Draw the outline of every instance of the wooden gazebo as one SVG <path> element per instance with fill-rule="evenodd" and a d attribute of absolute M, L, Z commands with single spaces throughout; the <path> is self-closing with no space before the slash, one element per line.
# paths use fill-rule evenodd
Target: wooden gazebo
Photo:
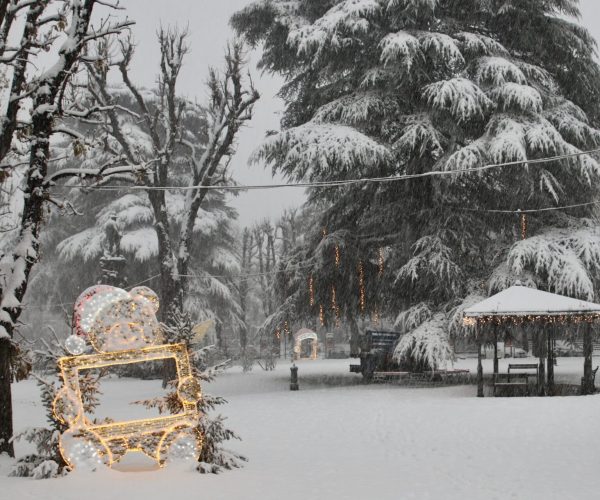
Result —
<path fill-rule="evenodd" d="M 570 324 L 585 324 L 584 337 L 584 373 L 581 390 L 582 394 L 590 394 L 593 390 L 592 356 L 593 352 L 592 323 L 600 321 L 600 305 L 519 285 L 515 285 L 464 310 L 464 325 L 475 327 L 478 347 L 478 367 L 477 371 L 478 387 L 478 397 L 483 397 L 483 374 L 481 349 L 484 326 L 491 326 L 494 346 L 494 374 L 498 375 L 498 358 L 497 354 L 498 326 L 517 326 L 529 324 L 540 325 L 539 335 L 544 335 L 539 345 L 545 340 L 548 346 L 546 358 L 547 370 L 544 369 L 544 359 L 540 349 L 539 364 L 539 381 L 543 385 L 545 371 L 547 375 L 546 388 L 551 395 L 554 389 L 554 366 L 552 340 L 555 328 L 559 325 Z"/>

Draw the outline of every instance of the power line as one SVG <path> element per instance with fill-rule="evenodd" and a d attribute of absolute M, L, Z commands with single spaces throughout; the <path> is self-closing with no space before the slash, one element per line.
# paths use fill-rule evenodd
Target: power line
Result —
<path fill-rule="evenodd" d="M 318 181 L 294 183 L 263 184 L 257 185 L 223 185 L 191 186 L 148 186 L 134 185 L 128 186 L 102 185 L 62 185 L 57 187 L 68 189 L 79 188 L 100 191 L 120 191 L 124 190 L 135 191 L 197 191 L 201 190 L 236 191 L 265 190 L 287 188 L 300 188 L 341 187 L 360 184 L 394 182 L 422 178 L 479 172 L 491 169 L 528 164 L 535 164 L 548 163 L 596 153 L 600 153 L 600 148 L 590 150 L 530 160 L 521 160 L 509 162 L 491 164 L 475 167 L 452 169 L 394 176 L 325 181 Z"/>
<path fill-rule="evenodd" d="M 513 214 L 528 214 L 544 212 L 564 210 L 575 208 L 581 208 L 600 204 L 600 201 L 594 201 L 590 202 L 559 206 L 553 206 L 534 209 L 481 209 L 465 207 L 448 206 L 448 208 L 464 211 L 488 213 Z"/>

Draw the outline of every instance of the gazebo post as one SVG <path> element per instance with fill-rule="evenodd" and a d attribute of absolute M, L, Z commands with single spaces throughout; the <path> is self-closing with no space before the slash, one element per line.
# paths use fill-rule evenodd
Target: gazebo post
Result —
<path fill-rule="evenodd" d="M 476 325 L 476 334 L 478 355 L 477 374 L 477 397 L 484 397 L 483 369 L 482 366 L 482 356 L 481 349 L 482 345 L 481 336 L 481 328 L 478 322 Z"/>
<path fill-rule="evenodd" d="M 494 354 L 493 371 L 494 375 L 498 375 L 499 370 L 498 361 L 498 336 L 497 331 L 498 325 L 494 323 L 493 329 L 494 339 Z"/>
<path fill-rule="evenodd" d="M 554 367 L 553 350 L 552 346 L 554 330 L 555 329 L 554 325 L 550 324 L 546 326 L 547 332 L 547 394 L 552 396 L 554 393 Z"/>
<path fill-rule="evenodd" d="M 538 354 L 539 361 L 538 376 L 538 396 L 545 396 L 545 391 L 546 383 L 544 358 L 545 356 L 544 349 L 546 342 L 547 332 L 544 326 L 540 337 L 537 342 Z"/>
<path fill-rule="evenodd" d="M 592 362 L 593 350 L 592 327 L 591 322 L 587 322 L 584 333 L 584 340 L 583 344 L 584 352 L 584 373 L 582 381 L 581 393 L 585 395 L 593 393 L 593 387 L 594 383 L 592 377 Z"/>

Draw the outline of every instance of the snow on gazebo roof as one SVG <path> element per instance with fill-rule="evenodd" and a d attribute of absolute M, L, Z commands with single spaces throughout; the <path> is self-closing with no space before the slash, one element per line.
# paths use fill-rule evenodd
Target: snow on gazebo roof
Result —
<path fill-rule="evenodd" d="M 471 318 L 496 317 L 500 316 L 511 317 L 520 317 L 531 316 L 535 318 L 547 316 L 575 316 L 587 318 L 600 318 L 600 304 L 593 303 L 531 288 L 519 285 L 515 285 L 476 304 L 464 310 L 464 318 Z"/>

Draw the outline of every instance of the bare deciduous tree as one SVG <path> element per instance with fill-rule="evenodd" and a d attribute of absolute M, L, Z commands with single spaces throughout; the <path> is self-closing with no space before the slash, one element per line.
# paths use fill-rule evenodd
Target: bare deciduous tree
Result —
<path fill-rule="evenodd" d="M 23 193 L 21 217 L 12 214 L 15 225 L 14 230 L 4 243 L 0 257 L 0 451 L 15 455 L 10 439 L 13 433 L 12 420 L 10 362 L 14 351 L 13 336 L 20 317 L 31 271 L 39 256 L 39 237 L 47 202 L 64 207 L 66 203 L 53 197 L 50 192 L 55 180 L 49 173 L 51 158 L 50 139 L 55 134 L 74 135 L 63 123 L 63 118 L 92 116 L 101 109 L 84 109 L 67 99 L 67 91 L 77 73 L 78 64 L 84 59 L 86 46 L 92 41 L 120 31 L 132 23 L 106 20 L 98 27 L 92 29 L 90 22 L 95 7 L 99 4 L 115 8 L 107 3 L 94 0 L 75 0 L 60 2 L 48 0 L 0 0 L 0 69 L 7 79 L 8 103 L 0 127 L 0 182 L 7 183 L 14 182 L 10 177 L 19 174 L 18 184 Z M 33 71 L 38 55 L 41 51 L 53 53 L 53 61 L 41 72 Z M 106 171 L 112 163 L 92 169 L 95 176 Z M 7 41 L 14 38 L 19 41 L 13 47 Z M 24 120 L 18 111 L 23 111 L 30 117 Z M 73 176 L 74 172 L 65 172 L 60 177 Z"/>

